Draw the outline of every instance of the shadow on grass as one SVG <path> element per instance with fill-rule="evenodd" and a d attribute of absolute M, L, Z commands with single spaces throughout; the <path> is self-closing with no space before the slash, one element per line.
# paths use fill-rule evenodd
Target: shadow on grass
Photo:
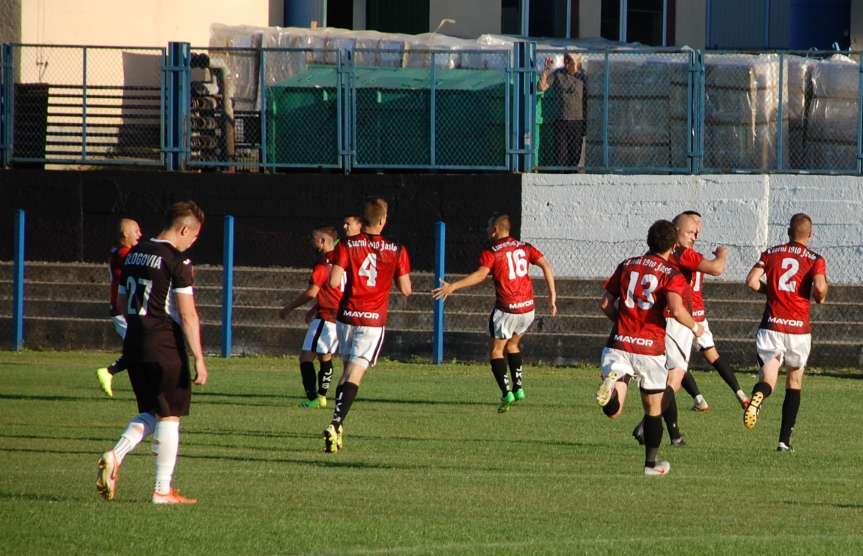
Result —
<path fill-rule="evenodd" d="M 79 502 L 81 498 L 62 497 L 54 495 L 49 495 L 45 494 L 41 495 L 29 493 L 16 493 L 0 491 L 0 500 L 4 499 L 13 500 L 23 500 L 37 502 L 47 502 L 51 503 L 62 502 Z"/>
<path fill-rule="evenodd" d="M 786 500 L 782 503 L 786 505 L 797 506 L 824 507 L 842 509 L 857 509 L 855 510 L 863 509 L 863 502 L 851 503 L 839 503 L 817 502 L 808 502 L 797 500 Z"/>

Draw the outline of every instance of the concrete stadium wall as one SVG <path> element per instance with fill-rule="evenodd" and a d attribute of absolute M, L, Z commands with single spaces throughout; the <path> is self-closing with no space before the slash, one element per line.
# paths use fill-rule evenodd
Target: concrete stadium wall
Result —
<path fill-rule="evenodd" d="M 787 241 L 786 228 L 790 216 L 796 212 L 807 212 L 813 219 L 815 227 L 811 247 L 827 258 L 829 279 L 835 283 L 863 284 L 863 179 L 852 177 L 777 175 L 732 175 L 672 176 L 524 174 L 522 185 L 522 238 L 535 243 L 550 258 L 560 276 L 591 278 L 608 276 L 622 259 L 646 251 L 645 237 L 648 226 L 658 218 L 670 218 L 685 209 L 699 210 L 704 216 L 705 230 L 699 242 L 701 252 L 708 253 L 720 244 L 730 246 L 731 254 L 724 280 L 743 280 L 762 250 L 771 245 Z"/>

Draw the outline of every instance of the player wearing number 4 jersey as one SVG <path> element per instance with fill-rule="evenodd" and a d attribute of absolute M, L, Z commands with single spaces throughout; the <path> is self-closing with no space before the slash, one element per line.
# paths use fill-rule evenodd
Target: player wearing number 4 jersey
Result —
<path fill-rule="evenodd" d="M 343 447 L 343 423 L 357 394 L 359 386 L 367 369 L 376 364 L 384 338 L 390 292 L 394 279 L 400 292 L 406 297 L 411 296 L 410 265 L 407 250 L 402 246 L 380 235 L 387 221 L 388 206 L 385 200 L 378 198 L 367 201 L 364 206 L 362 232 L 345 240 L 337 245 L 329 285 L 335 288 L 346 278 L 345 287 L 337 318 L 337 330 L 340 354 L 343 360 L 344 369 L 336 391 L 333 419 L 323 432 L 325 452 L 334 453 Z"/>
<path fill-rule="evenodd" d="M 766 294 L 767 301 L 764 313 L 756 338 L 756 348 L 761 365 L 759 379 L 752 391 L 751 402 L 744 412 L 744 426 L 749 429 L 755 426 L 761 406 L 775 388 L 779 369 L 783 364 L 787 367 L 786 389 L 777 451 L 791 451 L 791 436 L 799 408 L 803 374 L 811 347 L 810 296 L 818 303 L 825 303 L 828 290 L 825 259 L 807 248 L 812 236 L 812 220 L 807 214 L 797 213 L 791 219 L 788 231 L 790 242 L 772 247 L 764 252 L 747 277 L 747 286 L 756 292 Z M 760 281 L 763 276 L 767 282 Z"/>
<path fill-rule="evenodd" d="M 668 261 L 676 241 L 676 228 L 670 221 L 661 220 L 654 223 L 648 231 L 647 242 L 650 250 L 647 254 L 623 261 L 605 284 L 605 290 L 599 307 L 614 324 L 601 360 L 602 380 L 595 399 L 609 419 L 617 417 L 622 411 L 630 380 L 634 375 L 640 378 L 641 397 L 644 409 L 644 443 L 646 449 L 644 471 L 645 475 L 666 475 L 670 469 L 669 462 L 657 459 L 662 433 L 662 402 L 667 380 L 665 335 L 666 336 L 666 306 L 670 316 L 699 337 L 703 329 L 694 321 L 684 300 L 690 289 L 684 278 Z"/>
<path fill-rule="evenodd" d="M 529 275 L 529 264 L 537 265 L 542 271 L 548 288 L 551 316 L 557 315 L 555 283 L 553 272 L 550 264 L 539 250 L 530 244 L 519 241 L 510 236 L 511 224 L 508 214 L 490 218 L 487 232 L 492 243 L 490 248 L 482 252 L 478 269 L 471 274 L 453 283 L 443 282 L 441 286 L 432 290 L 434 299 L 445 299 L 455 291 L 479 284 L 490 274 L 494 277 L 496 304 L 489 318 L 489 346 L 491 369 L 502 394 L 501 402 L 498 411 L 503 413 L 509 410 L 513 402 L 524 399 L 522 356 L 520 349 L 520 341 L 534 319 L 535 311 L 532 280 Z M 513 387 L 511 391 L 507 378 L 507 362 L 512 376 Z"/>

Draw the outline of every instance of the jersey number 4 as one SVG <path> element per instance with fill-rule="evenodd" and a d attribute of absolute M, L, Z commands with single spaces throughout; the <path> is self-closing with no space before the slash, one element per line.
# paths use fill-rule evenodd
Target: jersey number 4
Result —
<path fill-rule="evenodd" d="M 367 285 L 371 287 L 375 287 L 378 273 L 377 268 L 377 255 L 374 253 L 369 253 L 364 260 L 359 269 L 358 275 L 367 278 Z"/>
<path fill-rule="evenodd" d="M 511 280 L 515 280 L 518 276 L 520 278 L 526 276 L 528 272 L 528 262 L 525 251 L 521 249 L 518 249 L 506 252 L 509 273 L 507 277 Z"/>
<path fill-rule="evenodd" d="M 637 303 L 639 309 L 648 310 L 654 305 L 655 301 L 653 293 L 658 288 L 658 279 L 655 275 L 647 274 L 641 276 L 641 281 L 642 290 L 640 298 L 635 299 L 635 288 L 640 276 L 638 272 L 631 271 L 624 302 L 625 306 L 629 308 L 635 308 Z"/>
<path fill-rule="evenodd" d="M 143 316 L 147 315 L 147 307 L 152 286 L 152 280 L 142 278 L 138 278 L 136 283 L 135 278 L 130 276 L 127 280 L 126 288 L 127 292 L 127 314 Z"/>

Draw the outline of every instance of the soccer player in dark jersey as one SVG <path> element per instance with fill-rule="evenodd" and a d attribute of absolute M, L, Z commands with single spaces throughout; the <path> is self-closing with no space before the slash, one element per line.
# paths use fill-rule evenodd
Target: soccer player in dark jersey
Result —
<path fill-rule="evenodd" d="M 487 232 L 492 245 L 481 253 L 479 267 L 472 273 L 453 283 L 442 282 L 441 286 L 432 290 L 433 299 L 445 299 L 456 291 L 479 284 L 491 274 L 494 280 L 496 296 L 496 303 L 489 319 L 489 354 L 492 373 L 496 380 L 502 395 L 498 411 L 503 413 L 509 410 L 512 404 L 525 398 L 523 383 L 523 362 L 520 347 L 520 340 L 533 322 L 535 314 L 535 307 L 532 281 L 529 275 L 529 264 L 537 265 L 542 271 L 548 288 L 550 310 L 552 317 L 557 315 L 555 282 L 551 265 L 537 248 L 530 244 L 511 238 L 511 220 L 506 214 L 493 217 L 489 221 Z M 513 385 L 511 391 L 507 377 L 507 363 L 511 372 Z"/>
<path fill-rule="evenodd" d="M 124 218 L 119 221 L 118 230 L 119 242 L 111 251 L 109 261 L 109 271 L 111 276 L 110 295 L 110 307 L 112 322 L 115 330 L 121 339 L 125 338 L 127 326 L 126 319 L 118 300 L 118 290 L 120 283 L 123 263 L 130 250 L 138 243 L 142 234 L 139 225 L 135 220 Z M 112 385 L 113 375 L 127 369 L 126 363 L 122 356 L 113 363 L 107 367 L 97 369 L 96 374 L 101 389 L 108 397 L 113 397 Z"/>
<path fill-rule="evenodd" d="M 792 451 L 791 436 L 799 409 L 803 375 L 811 347 L 810 297 L 820 304 L 826 301 L 828 290 L 826 259 L 807 248 L 812 236 L 812 219 L 802 212 L 792 216 L 788 230 L 789 242 L 766 249 L 747 277 L 747 286 L 755 292 L 765 294 L 767 298 L 764 314 L 756 337 L 756 348 L 761 366 L 759 378 L 752 391 L 751 402 L 744 412 L 743 422 L 746 428 L 751 429 L 756 425 L 760 409 L 775 388 L 780 367 L 784 364 L 787 370 L 785 398 L 783 403 L 778 452 Z"/>
<path fill-rule="evenodd" d="M 384 199 L 374 198 L 364 204 L 362 232 L 339 243 L 336 247 L 330 279 L 330 287 L 339 288 L 345 279 L 345 286 L 337 318 L 337 330 L 340 354 L 344 367 L 336 393 L 333 419 L 323 432 L 324 452 L 335 453 L 343 447 L 344 435 L 343 423 L 357 394 L 359 386 L 368 368 L 376 365 L 384 337 L 390 291 L 394 281 L 400 293 L 406 297 L 411 296 L 410 264 L 407 250 L 402 246 L 380 235 L 387 222 L 389 206 Z"/>
<path fill-rule="evenodd" d="M 614 324 L 601 360 L 602 380 L 596 396 L 597 403 L 609 418 L 616 418 L 622 411 L 630 379 L 634 376 L 639 377 L 644 416 L 645 458 L 644 475 L 665 475 L 671 470 L 668 461 L 657 459 L 662 433 L 662 414 L 667 378 L 665 347 L 666 323 L 666 307 L 670 316 L 698 336 L 703 330 L 693 319 L 684 301 L 689 289 L 685 279 L 668 261 L 676 241 L 676 228 L 670 221 L 659 220 L 650 227 L 647 238 L 649 250 L 645 255 L 628 259 L 622 262 L 606 282 L 600 308 Z"/>
<path fill-rule="evenodd" d="M 104 499 L 110 501 L 115 497 L 119 467 L 125 456 L 147 436 L 153 434 L 153 450 L 156 455 L 156 479 L 151 501 L 156 504 L 194 504 L 197 500 L 180 495 L 171 485 L 179 444 L 179 420 L 189 412 L 192 380 L 187 355 L 187 344 L 195 363 L 195 384 L 205 384 L 208 377 L 201 344 L 200 325 L 193 294 L 193 268 L 190 260 L 182 254 L 196 242 L 204 220 L 204 213 L 193 201 L 174 203 L 166 213 L 164 228 L 157 237 L 140 243 L 128 254 L 123 269 L 119 291 L 119 303 L 125 312 L 128 324 L 123 353 L 129 367 L 129 376 L 136 398 L 139 412 L 129 423 L 114 448 L 103 453 L 98 462 L 97 489 Z"/>
<path fill-rule="evenodd" d="M 330 384 L 333 371 L 332 354 L 336 353 L 338 342 L 336 328 L 336 317 L 344 286 L 344 281 L 340 288 L 329 287 L 329 277 L 335 252 L 335 246 L 338 242 L 338 233 L 333 226 L 321 226 L 312 231 L 312 242 L 319 255 L 318 261 L 314 265 L 307 289 L 300 294 L 280 311 L 280 318 L 285 319 L 290 312 L 312 300 L 317 300 L 310 318 L 308 328 L 299 358 L 302 381 L 307 399 L 300 403 L 301 408 L 326 408 L 326 397 Z M 316 376 L 314 362 L 316 356 L 320 363 L 320 368 Z"/>

